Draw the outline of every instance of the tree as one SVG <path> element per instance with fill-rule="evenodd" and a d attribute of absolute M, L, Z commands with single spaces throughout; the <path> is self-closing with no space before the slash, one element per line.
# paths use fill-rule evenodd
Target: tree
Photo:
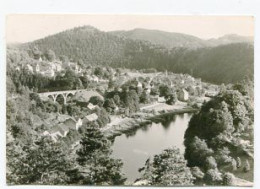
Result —
<path fill-rule="evenodd" d="M 161 96 L 163 96 L 167 98 L 168 96 L 172 95 L 173 91 L 172 90 L 169 86 L 162 84 L 164 85 L 160 85 L 159 88 L 160 97 Z"/>
<path fill-rule="evenodd" d="M 85 89 L 88 88 L 90 82 L 88 78 L 86 77 L 80 76 L 80 81 L 81 79 L 82 84 Z"/>
<path fill-rule="evenodd" d="M 83 85 L 81 79 L 79 78 L 77 78 L 75 82 L 75 85 L 76 89 L 83 89 Z"/>
<path fill-rule="evenodd" d="M 237 157 L 237 168 L 240 168 L 241 166 L 241 161 L 240 157 Z"/>
<path fill-rule="evenodd" d="M 113 79 L 109 79 L 108 86 L 109 89 L 113 89 L 116 85 L 116 83 Z"/>
<path fill-rule="evenodd" d="M 159 95 L 160 94 L 159 89 L 158 87 L 154 87 L 151 89 L 151 93 L 149 94 L 154 95 Z"/>
<path fill-rule="evenodd" d="M 104 73 L 103 69 L 101 68 L 103 67 L 96 67 L 94 71 L 94 74 L 99 77 L 103 77 Z"/>
<path fill-rule="evenodd" d="M 209 185 L 217 185 L 221 184 L 222 178 L 221 173 L 217 170 L 219 169 L 209 169 L 206 173 L 204 179 L 205 182 Z"/>
<path fill-rule="evenodd" d="M 207 170 L 212 169 L 216 169 L 217 168 L 217 164 L 215 158 L 211 156 L 210 156 L 206 158 L 206 162 L 205 166 Z"/>
<path fill-rule="evenodd" d="M 139 97 L 135 90 L 131 90 L 129 91 L 124 91 L 123 97 L 123 101 L 126 108 L 129 108 L 129 113 L 131 114 L 139 110 Z"/>
<path fill-rule="evenodd" d="M 70 182 L 76 184 L 99 185 L 119 185 L 124 183 L 125 179 L 121 173 L 122 163 L 119 159 L 114 159 L 110 157 L 112 152 L 110 148 L 111 147 L 111 143 L 101 132 L 95 124 L 90 124 L 86 127 L 86 131 L 81 141 L 81 148 L 77 152 L 77 161 L 79 165 L 77 170 L 76 179 L 74 176 Z"/>
<path fill-rule="evenodd" d="M 34 59 L 38 59 L 37 60 L 41 57 L 42 53 L 38 48 L 38 47 L 35 46 L 32 50 L 32 52 Z"/>
<path fill-rule="evenodd" d="M 112 98 L 108 99 L 110 98 L 106 99 L 103 106 L 108 112 L 113 113 L 111 112 L 115 109 L 116 105 L 113 99 Z"/>
<path fill-rule="evenodd" d="M 223 166 L 221 165 L 226 165 L 230 163 L 231 163 L 233 158 L 230 155 L 230 149 L 229 151 L 228 147 L 225 147 L 217 149 L 216 154 L 215 152 L 215 157 L 218 164 L 218 165 Z"/>
<path fill-rule="evenodd" d="M 53 52 L 50 48 L 49 50 L 45 52 L 45 56 L 47 60 L 51 61 L 51 62 L 55 60 L 56 56 L 54 52 L 54 50 Z"/>
<path fill-rule="evenodd" d="M 140 96 L 140 102 L 146 104 L 150 102 L 150 95 L 148 94 L 144 91 L 143 91 Z"/>
<path fill-rule="evenodd" d="M 223 177 L 223 185 L 226 186 L 233 186 L 235 183 L 235 176 L 231 173 L 228 172 L 224 174 Z"/>
<path fill-rule="evenodd" d="M 154 156 L 152 162 L 149 158 L 146 162 L 145 167 L 144 167 L 139 170 L 143 172 L 141 179 L 149 180 L 148 181 L 149 185 L 166 186 L 176 186 L 180 185 L 185 186 L 193 185 L 193 182 L 194 178 L 191 173 L 190 168 L 186 167 L 186 162 L 184 158 L 180 153 L 179 149 L 175 148 L 170 148 L 165 150 L 160 154 Z"/>
<path fill-rule="evenodd" d="M 62 62 L 63 63 L 68 63 L 69 62 L 69 58 L 67 56 L 63 55 L 62 54 L 59 58 Z"/>
<path fill-rule="evenodd" d="M 206 144 L 205 140 L 202 140 L 197 136 L 193 138 L 193 139 L 186 148 L 185 153 L 185 159 L 189 160 L 188 161 L 188 166 L 192 166 L 190 167 L 196 166 L 203 167 L 205 164 L 206 158 L 211 155 L 212 155 L 214 151 L 208 147 L 207 142 Z"/>
<path fill-rule="evenodd" d="M 98 122 L 99 127 L 103 127 L 107 125 L 110 121 L 110 119 L 109 115 L 106 110 L 105 108 L 101 107 L 100 109 L 96 109 L 96 112 L 98 116 L 97 124 Z"/>
<path fill-rule="evenodd" d="M 102 107 L 104 102 L 101 98 L 102 97 L 96 96 L 92 96 L 89 100 L 89 102 L 93 104 L 93 105 L 97 105 L 101 107 Z"/>
<path fill-rule="evenodd" d="M 42 137 L 35 140 L 32 145 L 28 145 L 23 148 L 25 154 L 17 158 L 20 160 L 15 162 L 14 166 L 15 168 L 13 174 L 17 175 L 17 179 L 15 182 L 18 184 L 66 184 L 68 180 L 68 177 L 66 173 L 71 167 L 70 161 L 66 158 L 67 156 L 61 149 L 58 143 L 54 143 L 48 138 Z"/>
<path fill-rule="evenodd" d="M 170 105 L 173 105 L 177 102 L 178 98 L 177 100 L 177 95 L 174 91 L 174 93 L 169 95 L 169 96 L 166 97 L 166 103 Z"/>
<path fill-rule="evenodd" d="M 244 172 L 249 172 L 250 170 L 250 165 L 248 160 L 246 160 L 245 165 L 243 169 Z"/>
<path fill-rule="evenodd" d="M 118 94 L 115 94 L 113 97 L 114 101 L 117 106 L 119 106 L 121 102 L 120 97 Z"/>
<path fill-rule="evenodd" d="M 205 174 L 202 172 L 200 168 L 196 166 L 197 167 L 191 167 L 191 169 L 192 175 L 196 178 L 196 182 L 198 180 L 202 180 Z"/>
<path fill-rule="evenodd" d="M 234 159 L 232 159 L 231 166 L 232 164 L 232 169 L 233 171 L 237 170 L 237 161 Z"/>

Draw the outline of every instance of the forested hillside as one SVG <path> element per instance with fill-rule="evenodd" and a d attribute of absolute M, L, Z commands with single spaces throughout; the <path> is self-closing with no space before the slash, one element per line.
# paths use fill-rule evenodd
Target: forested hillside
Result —
<path fill-rule="evenodd" d="M 212 47 L 205 47 L 196 49 L 192 48 L 177 47 L 170 49 L 162 46 L 156 45 L 146 41 L 139 41 L 121 37 L 115 35 L 107 32 L 103 32 L 89 26 L 84 26 L 65 31 L 33 42 L 21 45 L 22 48 L 32 49 L 36 45 L 43 53 L 51 49 L 54 51 L 57 57 L 65 55 L 74 61 L 78 61 L 83 60 L 84 64 L 99 65 L 107 65 L 117 67 L 124 67 L 138 69 L 151 68 L 155 68 L 159 71 L 163 71 L 167 70 L 177 73 L 188 73 L 196 77 L 201 77 L 203 80 L 215 83 L 235 83 L 241 80 L 246 76 L 251 77 L 253 76 L 253 68 L 254 50 L 253 45 L 246 43 L 236 43 L 222 46 Z"/>
<path fill-rule="evenodd" d="M 133 30 L 127 31 L 115 31 L 111 32 L 111 34 L 130 39 L 137 40 L 142 40 L 150 42 L 153 44 L 160 45 L 170 49 L 175 47 L 179 47 L 192 48 L 194 49 L 208 46 L 208 42 L 201 39 L 191 35 L 184 34 L 172 32 L 168 32 L 156 30 L 151 30 L 138 28 Z"/>

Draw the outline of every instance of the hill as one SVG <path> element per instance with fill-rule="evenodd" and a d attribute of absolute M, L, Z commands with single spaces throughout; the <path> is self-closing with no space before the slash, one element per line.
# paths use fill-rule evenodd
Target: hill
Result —
<path fill-rule="evenodd" d="M 111 34 L 126 38 L 132 39 L 135 40 L 140 40 L 147 41 L 153 44 L 160 45 L 170 49 L 175 47 L 179 47 L 190 48 L 194 49 L 208 46 L 207 42 L 199 38 L 190 35 L 178 33 L 161 31 L 157 30 L 139 29 L 133 29 L 135 30 L 125 31 L 118 31 L 110 32 Z"/>
<path fill-rule="evenodd" d="M 85 26 L 72 29 L 25 44 L 20 47 L 24 48 L 32 48 L 36 45 L 43 52 L 44 52 L 50 49 L 54 51 L 57 57 L 64 55 L 75 61 L 83 60 L 84 64 L 118 67 L 123 67 L 136 69 L 155 68 L 160 71 L 168 70 L 177 73 L 188 73 L 196 77 L 201 77 L 203 80 L 215 83 L 234 83 L 241 80 L 246 76 L 253 77 L 253 66 L 254 50 L 253 45 L 246 43 L 235 43 L 213 47 L 194 48 L 180 47 L 176 47 L 171 49 L 146 41 L 129 39 L 125 37 L 121 37 L 110 32 L 102 32 L 90 26 Z"/>
<path fill-rule="evenodd" d="M 234 34 L 229 34 L 218 38 L 214 38 L 207 40 L 202 39 L 194 36 L 180 33 L 170 32 L 161 31 L 157 30 L 153 30 L 143 29 L 138 28 L 133 30 L 125 31 L 117 31 L 109 32 L 112 34 L 117 36 L 134 40 L 138 40 L 145 41 L 149 42 L 155 45 L 159 45 L 170 49 L 178 47 L 179 48 L 185 48 L 194 49 L 206 47 L 212 47 L 221 45 L 225 45 L 235 43 L 248 43 L 253 44 L 253 37 L 249 36 L 242 36 Z"/>
<path fill-rule="evenodd" d="M 207 40 L 207 43 L 211 46 L 215 46 L 228 44 L 235 43 L 248 43 L 253 44 L 254 42 L 254 38 L 251 36 L 241 36 L 234 34 L 228 34 L 230 35 L 225 35 L 221 37 L 215 39 L 211 39 Z"/>

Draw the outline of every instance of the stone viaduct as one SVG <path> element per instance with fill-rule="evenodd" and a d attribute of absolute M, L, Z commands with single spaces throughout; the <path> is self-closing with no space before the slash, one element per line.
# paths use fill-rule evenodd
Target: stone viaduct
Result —
<path fill-rule="evenodd" d="M 56 101 L 56 100 L 58 96 L 62 96 L 64 100 L 64 104 L 68 103 L 67 102 L 67 99 L 69 95 L 74 95 L 78 92 L 84 91 L 86 90 L 68 90 L 66 91 L 56 91 L 50 92 L 38 93 L 38 94 L 42 100 L 45 100 L 49 98 L 50 97 L 52 98 L 55 103 Z"/>

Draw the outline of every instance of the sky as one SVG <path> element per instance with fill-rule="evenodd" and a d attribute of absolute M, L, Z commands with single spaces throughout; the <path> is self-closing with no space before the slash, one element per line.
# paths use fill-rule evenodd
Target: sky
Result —
<path fill-rule="evenodd" d="M 102 31 L 129 30 L 137 28 L 154 29 L 170 32 L 175 32 L 189 34 L 204 39 L 217 38 L 227 34 L 236 34 L 246 36 L 254 36 L 254 18 L 249 16 L 181 16 L 159 15 L 92 15 L 70 14 L 64 15 L 58 14 L 54 15 L 42 14 L 14 14 L 6 16 L 6 43 L 12 43 L 17 42 L 21 43 L 28 42 L 38 39 L 72 28 L 85 25 L 90 25 Z"/>

